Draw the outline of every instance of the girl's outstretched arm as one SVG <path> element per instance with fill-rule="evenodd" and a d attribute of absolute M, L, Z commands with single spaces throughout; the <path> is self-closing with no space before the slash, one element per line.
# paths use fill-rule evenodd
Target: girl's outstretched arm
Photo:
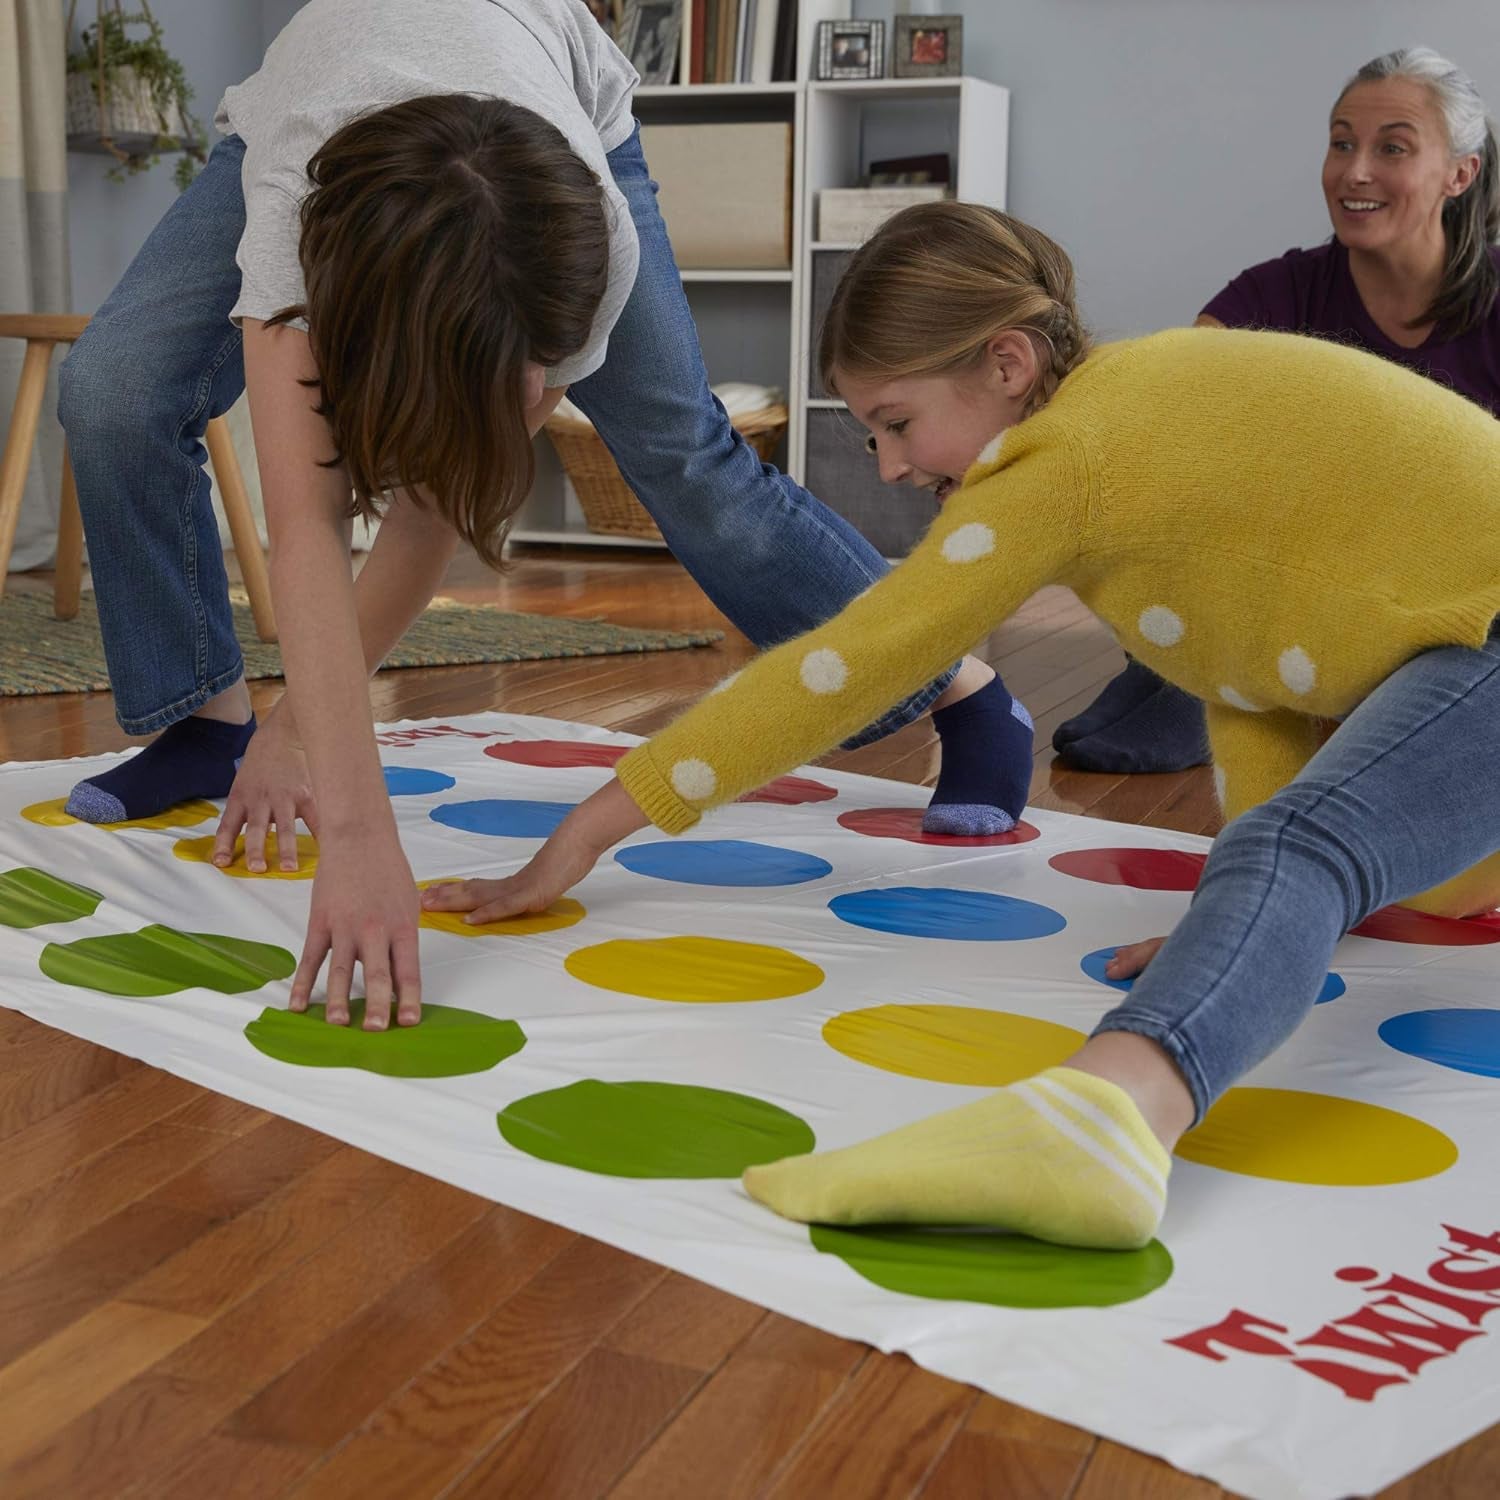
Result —
<path fill-rule="evenodd" d="M 478 924 L 545 909 L 590 873 L 600 857 L 617 843 L 649 822 L 619 781 L 614 778 L 572 810 L 529 863 L 514 876 L 498 880 L 453 881 L 429 887 L 421 893 L 423 909 L 466 912 L 467 923 Z"/>
<path fill-rule="evenodd" d="M 670 834 L 687 830 L 709 808 L 731 800 L 828 751 L 960 657 L 1036 590 L 1063 573 L 1081 546 L 1088 496 L 1064 443 L 1001 465 L 981 459 L 912 555 L 825 626 L 765 653 L 726 681 L 667 729 L 623 758 L 613 781 L 573 811 L 525 870 L 505 881 L 468 881 L 426 892 L 425 904 L 434 909 L 472 910 L 479 921 L 543 908 L 584 876 L 607 848 L 651 821 Z"/>
<path fill-rule="evenodd" d="M 1054 430 L 1050 441 L 1038 442 L 1025 423 L 1014 435 L 1019 454 L 985 452 L 908 558 L 818 630 L 764 653 L 661 733 L 622 759 L 616 773 L 646 817 L 669 834 L 684 832 L 707 810 L 741 796 L 830 750 L 962 656 L 1040 587 L 1064 575 L 1084 544 L 1088 487 L 1067 441 Z"/>

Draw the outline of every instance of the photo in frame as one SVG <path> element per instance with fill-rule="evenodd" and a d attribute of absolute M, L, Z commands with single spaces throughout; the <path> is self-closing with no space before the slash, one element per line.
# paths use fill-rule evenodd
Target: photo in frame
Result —
<path fill-rule="evenodd" d="M 643 85 L 663 85 L 672 83 L 679 57 L 683 0 L 625 0 L 623 15 L 618 31 L 617 44 L 639 73 Z"/>
<path fill-rule="evenodd" d="M 960 14 L 942 15 L 904 15 L 895 17 L 893 72 L 897 78 L 958 76 L 962 71 L 962 47 L 963 19 Z"/>
<path fill-rule="evenodd" d="M 818 24 L 816 48 L 816 78 L 821 81 L 882 78 L 885 72 L 885 21 L 827 20 Z"/>

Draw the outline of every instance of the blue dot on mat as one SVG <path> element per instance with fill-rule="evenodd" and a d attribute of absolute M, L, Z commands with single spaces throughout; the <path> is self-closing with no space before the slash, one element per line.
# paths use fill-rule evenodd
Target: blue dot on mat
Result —
<path fill-rule="evenodd" d="M 863 928 L 909 936 L 977 941 L 1008 941 L 1044 937 L 1062 930 L 1067 924 L 1062 914 L 1046 906 L 988 892 L 946 888 L 897 887 L 847 893 L 830 900 L 829 907 L 839 919 Z"/>
<path fill-rule="evenodd" d="M 1106 977 L 1105 966 L 1122 944 L 1117 944 L 1092 951 L 1084 956 L 1080 962 L 1081 969 L 1088 977 L 1119 991 L 1128 992 L 1133 988 L 1134 978 L 1121 980 Z M 1315 1003 L 1322 1004 L 1337 999 L 1346 992 L 1346 983 L 1339 974 L 1330 972 L 1326 977 Z"/>
<path fill-rule="evenodd" d="M 750 887 L 791 885 L 819 879 L 831 873 L 833 867 L 826 860 L 794 850 L 740 840 L 671 840 L 631 846 L 617 852 L 615 861 L 635 873 L 663 880 L 713 886 Z"/>
<path fill-rule="evenodd" d="M 455 777 L 425 768 L 384 766 L 383 770 L 387 791 L 390 796 L 423 794 L 443 791 L 455 785 Z"/>
<path fill-rule="evenodd" d="M 549 837 L 576 804 L 512 799 L 484 799 L 472 801 L 441 804 L 430 813 L 432 819 L 447 826 L 470 832 L 495 836 L 541 838 Z"/>
<path fill-rule="evenodd" d="M 1488 1077 L 1500 1077 L 1500 1010 L 1452 1008 L 1412 1012 L 1389 1018 L 1377 1028 L 1380 1038 L 1395 1050 L 1455 1070 Z"/>
<path fill-rule="evenodd" d="M 1127 993 L 1133 986 L 1134 979 L 1120 980 L 1108 978 L 1105 973 L 1105 966 L 1121 945 L 1117 944 L 1090 952 L 1083 957 L 1079 965 L 1087 976 L 1114 989 Z"/>
<path fill-rule="evenodd" d="M 1342 977 L 1333 971 L 1326 975 L 1324 983 L 1316 999 L 1315 1004 L 1324 1004 L 1337 999 L 1346 993 L 1347 986 Z"/>

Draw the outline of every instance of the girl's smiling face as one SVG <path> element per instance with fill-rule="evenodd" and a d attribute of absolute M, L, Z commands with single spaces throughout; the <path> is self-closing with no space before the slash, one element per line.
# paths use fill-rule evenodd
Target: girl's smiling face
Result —
<path fill-rule="evenodd" d="M 1480 163 L 1477 154 L 1453 158 L 1442 113 L 1430 89 L 1409 79 L 1394 78 L 1357 84 L 1345 93 L 1333 110 L 1322 181 L 1327 207 L 1337 238 L 1349 249 L 1379 251 L 1442 237 L 1441 212 L 1447 200 L 1464 192 L 1473 181 Z"/>
<path fill-rule="evenodd" d="M 1017 328 L 992 336 L 974 368 L 954 373 L 881 377 L 836 370 L 834 384 L 852 413 L 869 431 L 868 445 L 877 458 L 883 482 L 929 489 L 940 502 L 954 490 L 986 444 L 1024 416 L 1026 402 L 1039 374 L 1038 355 L 1030 337 Z"/>

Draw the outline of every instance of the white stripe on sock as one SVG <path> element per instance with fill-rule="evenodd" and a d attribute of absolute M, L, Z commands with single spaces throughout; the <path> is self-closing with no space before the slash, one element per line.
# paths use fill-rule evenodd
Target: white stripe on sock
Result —
<path fill-rule="evenodd" d="M 1035 1085 L 1038 1080 L 1033 1079 L 1012 1087 L 1019 1096 L 1060 1133 L 1107 1169 L 1149 1203 L 1159 1216 L 1164 1206 L 1165 1198 L 1164 1186 L 1154 1181 L 1143 1180 L 1131 1162 L 1119 1159 L 1059 1111 Z"/>
<path fill-rule="evenodd" d="M 1045 1091 L 1057 1102 L 1065 1104 L 1106 1132 L 1112 1141 L 1155 1183 L 1165 1189 L 1166 1175 L 1147 1155 L 1132 1136 L 1105 1110 L 1057 1079 L 1039 1076 L 1028 1081 Z"/>

